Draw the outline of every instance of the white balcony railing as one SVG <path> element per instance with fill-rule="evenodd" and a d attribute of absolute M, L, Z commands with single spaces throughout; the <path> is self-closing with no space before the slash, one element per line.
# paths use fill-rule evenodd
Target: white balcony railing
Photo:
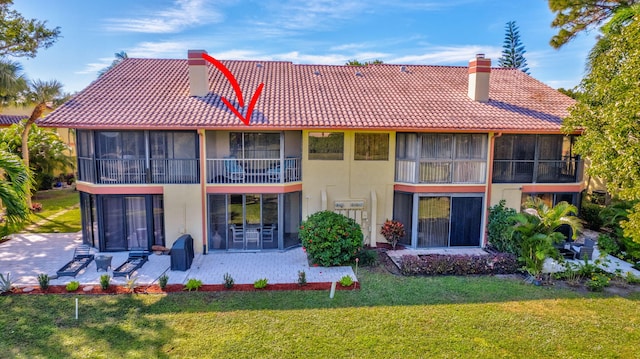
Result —
<path fill-rule="evenodd" d="M 288 157 L 283 160 L 277 159 L 238 159 L 234 158 L 212 159 L 207 159 L 207 183 L 213 183 L 229 184 L 236 183 L 283 183 L 301 181 L 301 157 Z"/>

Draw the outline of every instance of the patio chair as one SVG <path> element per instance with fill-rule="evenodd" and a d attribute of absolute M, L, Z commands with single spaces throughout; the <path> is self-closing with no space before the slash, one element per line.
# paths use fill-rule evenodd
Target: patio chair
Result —
<path fill-rule="evenodd" d="M 274 232 L 276 227 L 273 223 L 268 225 L 264 225 L 261 230 L 263 244 L 265 242 L 273 242 L 274 238 Z"/>
<path fill-rule="evenodd" d="M 230 228 L 232 232 L 232 241 L 235 243 L 243 243 L 244 239 L 244 235 L 242 226 L 231 225 Z"/>
<path fill-rule="evenodd" d="M 74 249 L 74 255 L 72 260 L 70 261 L 57 271 L 58 277 L 63 276 L 70 276 L 75 277 L 80 271 L 88 266 L 94 258 L 94 255 L 90 253 L 90 247 L 86 245 L 81 245 Z"/>
<path fill-rule="evenodd" d="M 299 179 L 298 172 L 296 166 L 296 158 L 289 156 L 284 160 L 284 171 L 285 181 L 296 181 Z M 271 182 L 279 182 L 282 173 L 280 164 L 268 169 L 266 172 L 267 176 Z"/>
<path fill-rule="evenodd" d="M 234 182 L 244 182 L 245 170 L 238 162 L 235 158 L 231 157 L 225 157 L 224 164 L 224 175 L 229 181 Z"/>
<path fill-rule="evenodd" d="M 574 247 L 575 252 L 576 250 L 577 256 L 576 254 L 577 259 L 585 260 L 583 259 L 591 260 L 593 254 L 595 242 L 591 239 L 586 238 L 585 241 L 584 245 L 578 247 Z"/>

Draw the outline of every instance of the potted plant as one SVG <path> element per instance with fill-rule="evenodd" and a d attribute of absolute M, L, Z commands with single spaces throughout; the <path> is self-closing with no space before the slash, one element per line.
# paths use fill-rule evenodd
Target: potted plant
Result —
<path fill-rule="evenodd" d="M 406 230 L 405 232 L 404 226 L 401 222 L 394 220 L 386 220 L 381 229 L 381 233 L 387 241 L 387 242 L 391 244 L 393 250 L 395 250 L 397 242 L 406 235 Z"/>

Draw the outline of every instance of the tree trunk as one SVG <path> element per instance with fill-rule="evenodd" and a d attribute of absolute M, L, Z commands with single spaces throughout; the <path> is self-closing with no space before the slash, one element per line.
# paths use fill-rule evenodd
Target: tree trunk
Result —
<path fill-rule="evenodd" d="M 25 167 L 29 168 L 29 159 L 28 138 L 31 127 L 35 121 L 41 117 L 47 104 L 43 102 L 36 105 L 31 115 L 25 124 L 22 134 L 22 138 L 21 151 L 22 157 Z M 27 187 L 26 198 L 27 204 L 30 209 L 32 208 L 31 193 L 31 183 L 27 182 Z"/>

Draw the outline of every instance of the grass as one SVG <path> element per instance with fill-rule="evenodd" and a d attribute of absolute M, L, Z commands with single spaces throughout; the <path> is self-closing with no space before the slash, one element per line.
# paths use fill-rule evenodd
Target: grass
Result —
<path fill-rule="evenodd" d="M 210 357 L 233 358 L 275 357 L 280 358 L 377 358 L 472 357 L 477 358 L 510 357 L 570 357 L 591 358 L 640 356 L 640 313 L 639 296 L 624 298 L 592 293 L 584 294 L 547 287 L 526 286 L 522 281 L 485 277 L 399 277 L 377 271 L 360 270 L 361 290 L 337 292 L 334 299 L 329 299 L 328 291 L 254 292 L 194 292 L 163 295 L 80 296 L 66 295 L 18 295 L 0 297 L 1 356 L 9 358 L 77 358 L 81 357 L 176 358 Z M 79 321 L 73 320 L 75 297 L 80 297 Z"/>
<path fill-rule="evenodd" d="M 79 204 L 79 193 L 70 188 L 67 189 L 42 191 L 36 193 L 32 199 L 32 203 L 41 203 L 43 207 L 42 211 L 31 214 L 29 221 L 10 229 L 2 228 L 0 232 L 8 232 L 1 235 L 19 232 L 28 226 L 39 223 L 42 223 L 29 232 L 36 233 L 61 233 L 76 232 L 81 230 L 81 216 L 79 207 L 72 209 L 60 216 L 51 218 L 55 214 Z"/>

